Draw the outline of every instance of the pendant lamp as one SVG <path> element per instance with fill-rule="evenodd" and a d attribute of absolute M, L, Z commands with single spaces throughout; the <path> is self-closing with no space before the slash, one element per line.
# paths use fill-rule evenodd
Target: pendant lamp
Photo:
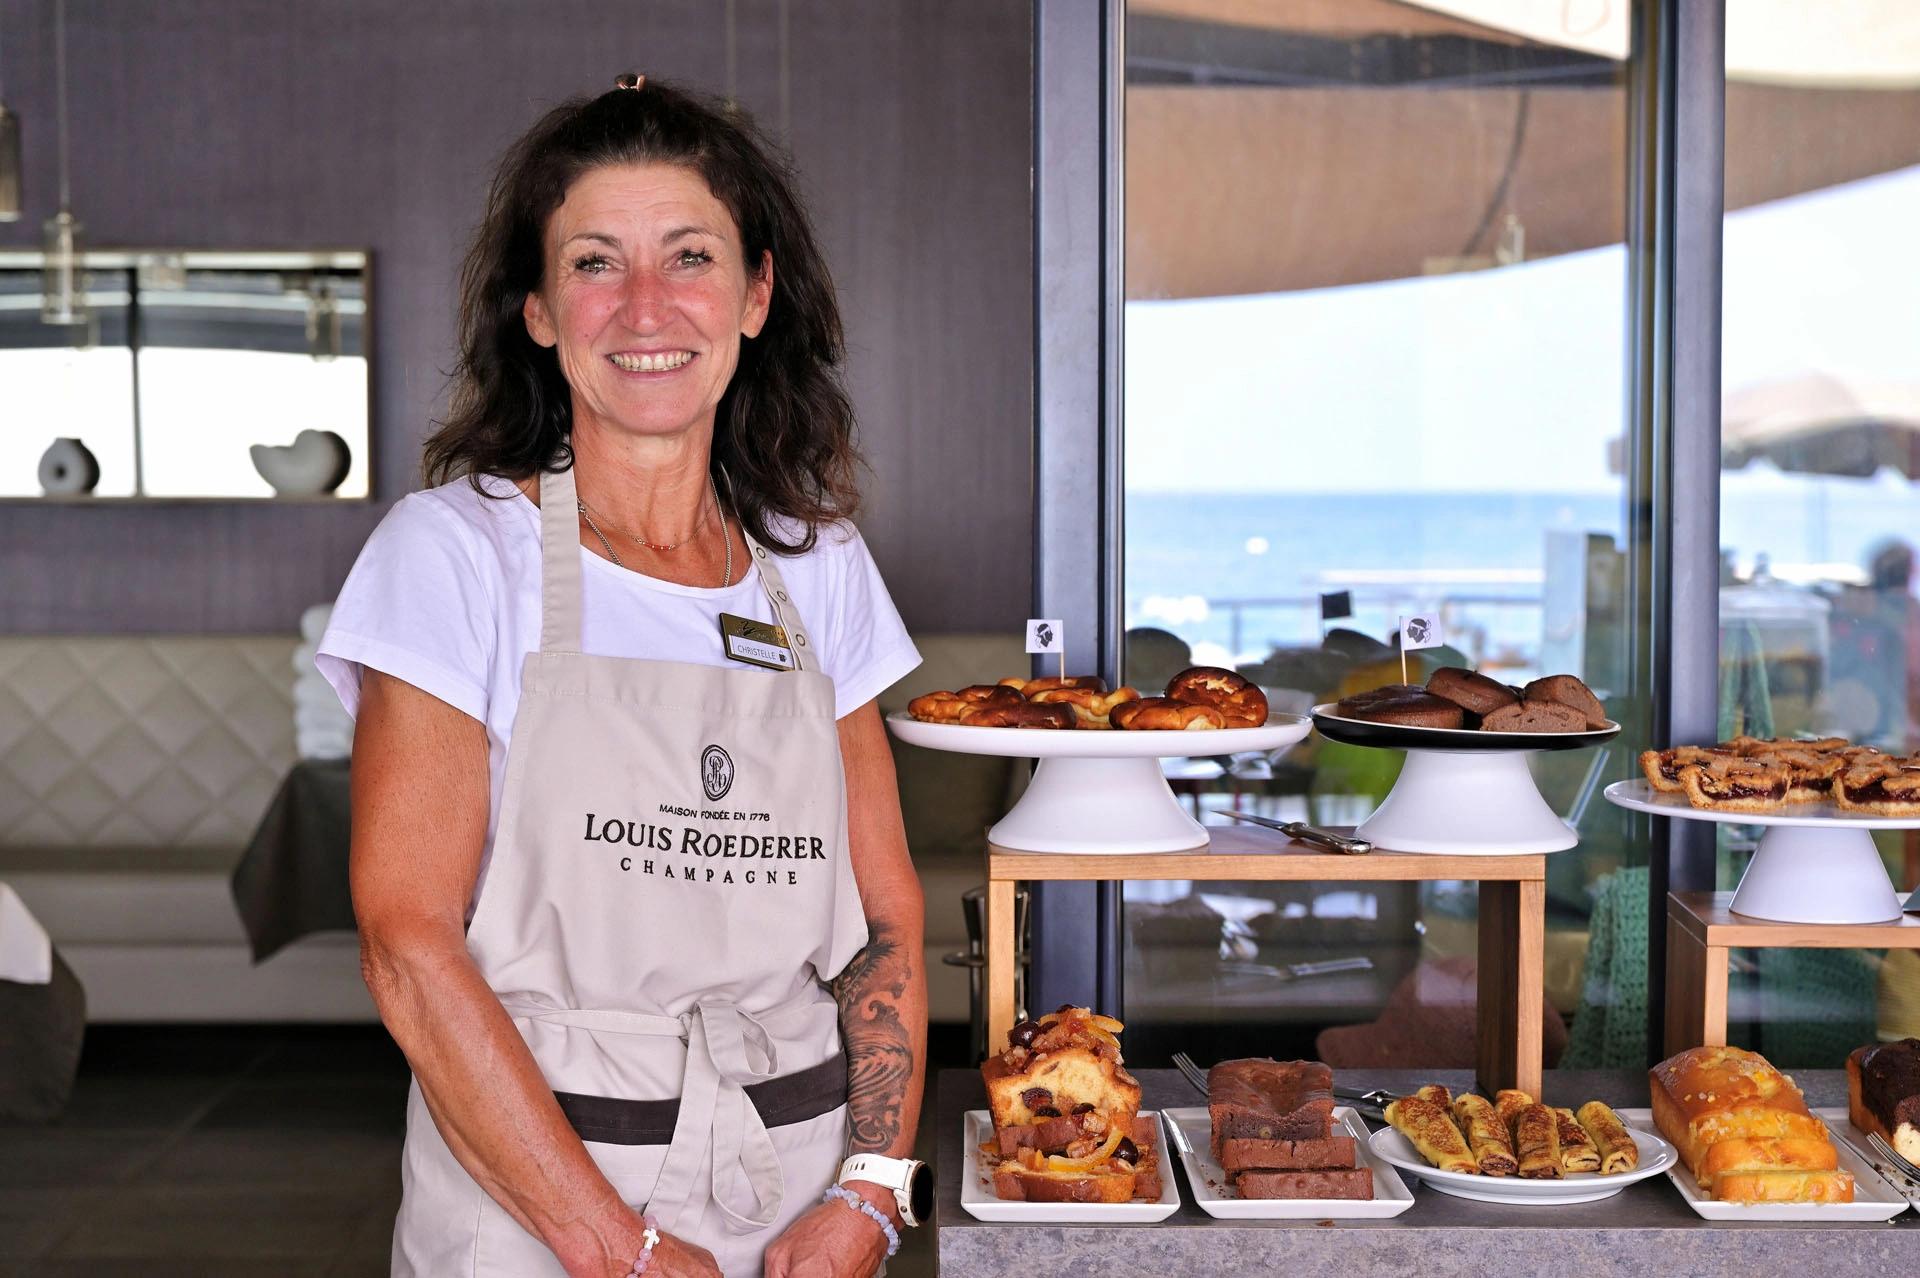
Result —
<path fill-rule="evenodd" d="M 44 224 L 44 246 L 42 322 L 62 326 L 86 326 L 89 318 L 84 276 L 82 227 L 71 211 L 68 153 L 68 111 L 65 0 L 55 0 L 55 22 L 59 197 L 59 211 Z"/>

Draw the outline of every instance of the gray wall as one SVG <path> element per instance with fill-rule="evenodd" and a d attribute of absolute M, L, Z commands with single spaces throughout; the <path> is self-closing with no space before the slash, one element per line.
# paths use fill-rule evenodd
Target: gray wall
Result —
<path fill-rule="evenodd" d="M 793 148 L 842 297 L 851 348 L 849 378 L 872 471 L 862 525 L 910 627 L 925 631 L 1013 627 L 1028 612 L 1031 572 L 1030 24 L 1025 0 L 737 0 L 733 57 L 728 56 L 722 0 L 259 0 L 69 0 L 73 204 L 95 246 L 366 247 L 374 254 L 373 369 L 376 501 L 370 505 L 201 504 L 68 506 L 0 505 L 0 632 L 290 631 L 305 604 L 331 598 L 384 507 L 418 484 L 419 446 L 444 403 L 458 262 L 496 156 L 547 104 L 632 68 L 723 91 L 732 62 L 736 95 Z M 21 221 L 0 225 L 0 246 L 33 246 L 55 202 L 52 0 L 0 0 L 0 84 L 25 125 L 27 200 Z"/>

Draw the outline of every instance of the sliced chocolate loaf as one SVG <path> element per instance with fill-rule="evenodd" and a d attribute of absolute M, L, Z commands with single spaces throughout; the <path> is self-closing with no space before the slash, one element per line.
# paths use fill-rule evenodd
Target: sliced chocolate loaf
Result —
<path fill-rule="evenodd" d="M 1234 1187 L 1244 1199 L 1335 1199 L 1366 1200 L 1374 1198 L 1373 1174 L 1370 1168 L 1356 1169 L 1243 1171 L 1234 1176 Z"/>
<path fill-rule="evenodd" d="M 1214 1154 L 1219 1158 L 1226 1140 L 1297 1141 L 1323 1140 L 1331 1136 L 1332 1072 L 1327 1065 L 1314 1061 L 1276 1061 L 1262 1057 L 1220 1062 L 1209 1071 L 1209 1106 Z"/>
<path fill-rule="evenodd" d="M 1290 1140 L 1229 1139 L 1221 1142 L 1219 1161 L 1223 1169 L 1230 1173 L 1251 1170 L 1300 1170 L 1349 1169 L 1357 1166 L 1357 1150 L 1355 1138 L 1347 1135 L 1335 1135 L 1320 1139 Z"/>
<path fill-rule="evenodd" d="M 1855 1127 L 1880 1134 L 1897 1152 L 1910 1161 L 1920 1159 L 1920 1040 L 1910 1038 L 1856 1049 L 1847 1060 L 1850 1117 Z"/>

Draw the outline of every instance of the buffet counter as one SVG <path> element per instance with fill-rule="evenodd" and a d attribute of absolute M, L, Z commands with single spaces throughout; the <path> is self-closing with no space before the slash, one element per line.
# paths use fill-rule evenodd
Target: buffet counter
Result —
<path fill-rule="evenodd" d="M 937 1199 L 934 1223 L 939 1269 L 944 1278 L 1038 1272 L 1177 1274 L 1202 1273 L 1218 1278 L 1286 1273 L 1419 1273 L 1425 1278 L 1498 1272 L 1636 1276 L 1644 1273 L 1883 1275 L 1909 1270 L 1920 1241 L 1920 1216 L 1909 1210 L 1888 1223 L 1814 1224 L 1738 1224 L 1711 1222 L 1696 1216 L 1664 1174 L 1629 1186 L 1612 1198 L 1586 1204 L 1520 1207 L 1465 1201 L 1410 1182 L 1415 1205 L 1397 1218 L 1373 1221 L 1242 1221 L 1214 1219 L 1197 1208 L 1179 1158 L 1169 1158 L 1182 1200 L 1178 1212 L 1155 1224 L 992 1224 L 973 1219 L 960 1205 L 963 1115 L 987 1103 L 979 1070 L 944 1070 L 937 1077 Z M 1645 1071 L 1547 1071 L 1542 1099 L 1560 1105 L 1598 1098 L 1618 1108 L 1645 1107 L 1649 1098 Z M 1408 1093 L 1432 1081 L 1465 1090 L 1474 1083 L 1469 1071 L 1339 1071 L 1340 1085 Z M 1142 1110 L 1205 1104 L 1205 1099 L 1174 1070 L 1134 1070 L 1143 1087 Z M 1794 1073 L 1812 1106 L 1845 1105 L 1846 1075 L 1838 1069 Z"/>

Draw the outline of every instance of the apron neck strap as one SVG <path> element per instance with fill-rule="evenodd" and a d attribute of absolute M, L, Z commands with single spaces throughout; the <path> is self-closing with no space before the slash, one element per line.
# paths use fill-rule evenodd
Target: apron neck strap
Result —
<path fill-rule="evenodd" d="M 788 591 L 778 565 L 778 557 L 755 540 L 742 524 L 741 530 L 777 622 L 785 631 L 797 671 L 814 670 L 818 668 L 811 641 Z"/>
<path fill-rule="evenodd" d="M 581 549 L 579 544 L 578 499 L 574 473 L 571 466 L 560 471 L 542 470 L 539 477 L 542 552 L 542 607 L 541 652 L 579 652 L 582 646 L 581 595 Z"/>
<path fill-rule="evenodd" d="M 542 607 L 541 652 L 577 652 L 582 650 L 582 579 L 577 488 L 572 467 L 557 471 L 541 471 L 539 479 L 542 555 Z M 776 557 L 742 528 L 742 534 L 778 623 L 785 629 L 797 670 L 818 669 L 811 641 L 787 590 Z"/>

